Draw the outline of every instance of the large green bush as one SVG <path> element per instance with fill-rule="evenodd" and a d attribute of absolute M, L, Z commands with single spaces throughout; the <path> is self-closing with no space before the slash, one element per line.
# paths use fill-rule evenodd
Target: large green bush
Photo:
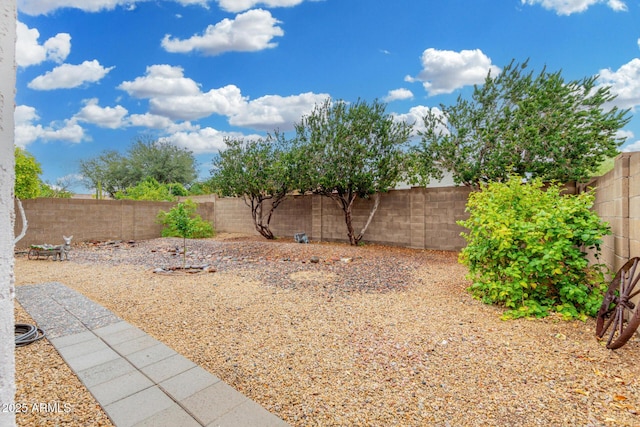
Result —
<path fill-rule="evenodd" d="M 460 252 L 460 262 L 469 267 L 469 279 L 473 282 L 469 289 L 474 296 L 484 302 L 502 305 L 507 308 L 503 318 L 543 317 L 554 311 L 562 314 L 565 319 L 579 318 L 584 320 L 588 316 L 595 316 L 601 303 L 605 285 L 602 264 L 589 265 L 584 249 L 593 249 L 598 255 L 602 237 L 610 233 L 609 226 L 590 210 L 594 199 L 592 192 L 575 195 L 562 195 L 560 185 L 551 185 L 545 190 L 540 179 L 525 184 L 520 177 L 513 176 L 506 182 L 489 183 L 470 195 L 467 206 L 470 218 L 457 223 L 470 230 L 462 234 L 469 245 Z"/>

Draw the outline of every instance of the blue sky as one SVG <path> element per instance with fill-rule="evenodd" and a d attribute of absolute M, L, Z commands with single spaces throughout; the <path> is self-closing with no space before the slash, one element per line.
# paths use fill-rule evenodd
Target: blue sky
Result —
<path fill-rule="evenodd" d="M 632 120 L 619 136 L 627 138 L 623 150 L 640 150 L 640 119 L 635 113 L 640 103 L 640 2 L 636 0 L 386 0 L 18 0 L 17 48 L 16 143 L 34 155 L 43 167 L 43 179 L 53 184 L 60 178 L 77 183 L 78 161 L 96 156 L 108 148 L 124 152 L 138 136 L 165 139 L 193 151 L 198 161 L 201 178 L 207 178 L 214 153 L 224 147 L 224 137 L 253 137 L 277 129 L 285 131 L 327 97 L 349 101 L 381 99 L 388 103 L 387 110 L 401 120 L 419 123 L 426 110 L 454 103 L 458 95 L 468 96 L 473 85 L 481 83 L 489 70 L 497 73 L 512 60 L 529 62 L 531 70 L 561 71 L 568 81 L 598 74 L 600 84 L 611 85 L 619 108 L 631 108 Z M 75 184 L 73 190 L 88 192 Z"/>

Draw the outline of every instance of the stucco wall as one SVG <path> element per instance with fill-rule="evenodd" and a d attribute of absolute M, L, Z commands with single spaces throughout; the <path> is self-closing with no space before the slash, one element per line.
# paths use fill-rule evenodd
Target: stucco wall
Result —
<path fill-rule="evenodd" d="M 0 4 L 0 166 L 0 402 L 5 410 L 14 401 L 15 395 L 15 361 L 14 352 L 15 348 L 14 329 L 14 276 L 13 271 L 14 261 L 13 252 L 14 248 L 13 217 L 14 212 L 12 200 L 14 177 L 14 121 L 16 69 L 15 60 L 16 20 L 16 0 L 3 0 Z M 0 410 L 0 426 L 15 426 L 15 415 L 12 411 Z"/>

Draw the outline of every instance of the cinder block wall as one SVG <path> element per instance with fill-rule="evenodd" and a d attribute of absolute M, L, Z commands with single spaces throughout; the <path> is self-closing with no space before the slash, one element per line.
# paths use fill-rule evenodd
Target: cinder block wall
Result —
<path fill-rule="evenodd" d="M 608 173 L 600 177 L 588 186 L 596 189 L 596 195 L 593 209 L 603 220 L 609 222 L 613 234 L 604 237 L 603 242 L 601 260 L 613 270 L 617 270 L 629 257 L 628 236 L 628 156 L 622 156 L 616 160 L 614 169 Z"/>
<path fill-rule="evenodd" d="M 629 205 L 628 209 L 629 217 L 628 225 L 629 247 L 629 256 L 632 257 L 640 256 L 640 153 L 629 153 L 629 184 L 628 189 Z"/>
<path fill-rule="evenodd" d="M 62 244 L 62 235 L 74 235 L 74 242 L 96 240 L 139 240 L 159 237 L 162 227 L 154 222 L 159 210 L 168 210 L 175 205 L 169 202 L 150 202 L 123 200 L 53 199 L 35 199 L 23 201 L 29 225 L 27 235 L 18 243 L 17 248 L 24 248 L 32 244 Z M 363 242 L 369 242 L 422 249 L 459 250 L 466 244 L 459 234 L 463 229 L 455 223 L 466 216 L 464 209 L 470 189 L 463 187 L 443 188 L 414 188 L 406 190 L 395 190 L 381 194 L 379 207 L 363 238 Z M 290 196 L 277 207 L 271 222 L 271 229 L 277 237 L 292 238 L 295 233 L 304 232 L 313 241 L 348 241 L 343 211 L 335 201 L 323 196 Z M 250 209 L 241 198 L 218 198 L 207 196 L 198 199 L 199 205 L 198 212 L 204 219 L 213 223 L 216 231 L 258 234 L 254 227 Z M 357 234 L 366 223 L 374 200 L 356 200 L 353 212 L 353 224 Z M 15 230 L 16 235 L 21 231 L 21 220 L 17 218 Z"/>
<path fill-rule="evenodd" d="M 423 249 L 458 250 L 465 246 L 465 241 L 459 235 L 464 229 L 456 224 L 457 220 L 466 218 L 465 208 L 468 195 L 471 190 L 465 187 L 447 187 L 443 188 L 414 188 L 406 190 L 394 190 L 381 194 L 379 207 L 365 233 L 363 241 L 368 242 Z M 316 195 L 288 197 L 274 212 L 271 228 L 276 236 L 292 238 L 295 233 L 305 232 L 310 239 L 317 241 L 348 241 L 344 214 L 338 203 L 330 198 Z M 229 198 L 216 199 L 216 230 L 221 231 L 257 234 L 253 226 L 250 210 L 241 199 Z M 355 232 L 359 233 L 368 220 L 374 199 L 357 199 L 353 208 L 353 224 Z"/>
<path fill-rule="evenodd" d="M 640 223 L 640 153 L 622 153 L 616 158 L 613 170 L 589 183 L 586 187 L 595 189 L 595 200 L 593 209 L 603 220 L 608 222 L 611 228 L 612 234 L 604 237 L 600 260 L 608 266 L 611 271 L 615 273 L 630 257 L 640 256 L 640 231 L 638 227 Z M 595 257 L 589 256 L 592 262 L 596 261 Z"/>
<path fill-rule="evenodd" d="M 32 244 L 63 244 L 62 235 L 73 236 L 75 242 L 97 240 L 135 240 L 155 238 L 161 235 L 162 226 L 155 222 L 159 210 L 169 211 L 175 204 L 170 202 L 159 202 L 120 200 L 54 199 L 24 199 L 22 203 L 27 217 L 28 227 L 25 237 L 17 243 L 16 248 L 25 248 Z M 207 221 L 214 221 L 214 203 L 199 203 L 198 213 Z M 21 233 L 22 221 L 16 204 L 15 236 Z"/>
<path fill-rule="evenodd" d="M 136 240 L 160 237 L 161 226 L 154 222 L 158 211 L 171 209 L 174 203 L 118 200 L 54 199 L 23 200 L 29 223 L 27 235 L 18 243 L 17 248 L 27 247 L 31 244 L 62 243 L 62 235 L 74 234 L 74 241 L 101 240 Z M 413 188 L 406 190 L 394 190 L 381 194 L 380 205 L 362 241 L 422 249 L 459 250 L 466 245 L 460 235 L 463 230 L 455 221 L 466 218 L 465 208 L 470 189 L 465 187 L 442 187 L 438 188 Z M 624 153 L 616 158 L 614 170 L 588 184 L 596 189 L 595 211 L 612 226 L 613 235 L 605 237 L 601 260 L 615 271 L 631 257 L 640 256 L 640 153 Z M 314 241 L 347 241 L 343 212 L 336 202 L 325 196 L 291 196 L 276 209 L 271 224 L 275 236 L 290 238 L 296 233 L 305 232 Z M 239 198 L 217 198 L 213 196 L 196 197 L 199 204 L 198 213 L 206 220 L 212 222 L 218 232 L 232 232 L 258 234 L 253 225 L 250 208 Z M 367 220 L 373 200 L 357 200 L 354 207 L 353 220 L 355 231 L 359 232 Z M 20 233 L 22 222 L 17 214 L 15 233 Z"/>

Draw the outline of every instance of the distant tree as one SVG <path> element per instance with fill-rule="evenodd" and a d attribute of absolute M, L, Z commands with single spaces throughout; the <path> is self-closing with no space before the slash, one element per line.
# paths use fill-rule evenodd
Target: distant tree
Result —
<path fill-rule="evenodd" d="M 22 199 L 31 199 L 40 196 L 42 183 L 39 176 L 42 172 L 41 166 L 35 157 L 22 148 L 14 146 L 15 164 L 15 186 L 14 193 L 17 198 Z"/>
<path fill-rule="evenodd" d="M 189 186 L 188 191 L 188 195 L 201 195 L 212 194 L 215 192 L 208 181 L 198 181 Z"/>
<path fill-rule="evenodd" d="M 488 74 L 483 85 L 474 87 L 471 99 L 459 97 L 454 105 L 431 110 L 423 119 L 426 130 L 419 132 L 423 140 L 416 152 L 423 175 L 441 175 L 441 169 L 451 171 L 455 182 L 476 187 L 483 182 L 506 181 L 510 174 L 562 181 L 582 181 L 595 174 L 604 160 L 615 155 L 622 140 L 616 137 L 616 132 L 628 123 L 627 110 L 622 111 L 615 107 L 608 109 L 607 105 L 616 98 L 607 87 L 596 85 L 597 76 L 566 82 L 559 72 L 548 72 L 545 67 L 538 75 L 526 71 L 528 61 L 518 65 L 512 61 L 498 76 Z"/>
<path fill-rule="evenodd" d="M 226 149 L 222 150 L 213 162 L 212 177 L 209 184 L 218 195 L 223 196 L 242 197 L 245 202 L 251 209 L 255 229 L 263 236 L 268 239 L 275 239 L 274 235 L 270 228 L 270 222 L 274 211 L 284 199 L 290 190 L 291 177 L 287 162 L 287 156 L 289 152 L 289 144 L 282 135 L 276 132 L 265 139 L 254 140 L 232 139 L 225 139 Z"/>
<path fill-rule="evenodd" d="M 175 146 L 168 142 L 153 140 L 147 137 L 141 137 L 134 142 L 125 155 L 112 150 L 106 150 L 96 157 L 80 161 L 80 173 L 84 176 L 88 186 L 105 191 L 112 197 L 118 192 L 126 193 L 127 188 L 133 187 L 148 178 L 152 178 L 161 184 L 178 183 L 186 187 L 196 179 L 196 162 L 192 152 Z"/>
<path fill-rule="evenodd" d="M 56 184 L 54 186 L 44 182 L 41 182 L 40 197 L 45 198 L 71 198 L 73 194 L 64 186 Z"/>
<path fill-rule="evenodd" d="M 336 201 L 343 211 L 349 240 L 352 245 L 358 244 L 366 231 L 379 205 L 379 193 L 388 191 L 406 176 L 408 164 L 406 150 L 412 127 L 404 122 L 395 122 L 393 117 L 385 113 L 386 105 L 376 100 L 370 104 L 361 100 L 351 104 L 341 101 L 333 102 L 329 99 L 302 118 L 296 125 L 296 144 L 294 160 L 290 162 L 298 177 L 298 188 L 328 197 Z M 358 233 L 354 230 L 352 219 L 353 206 L 356 199 L 374 197 L 374 203 L 365 226 Z"/>
<path fill-rule="evenodd" d="M 124 191 L 118 191 L 114 196 L 115 199 L 145 200 L 150 201 L 174 201 L 178 198 L 175 196 L 186 196 L 188 193 L 186 189 L 179 183 L 172 183 L 168 184 L 160 183 L 152 177 L 147 177 L 136 185 L 128 188 Z"/>
<path fill-rule="evenodd" d="M 128 167 L 126 158 L 116 151 L 112 150 L 105 150 L 99 156 L 89 159 L 80 161 L 79 166 L 80 174 L 84 177 L 85 183 L 89 188 L 95 188 L 100 194 L 103 190 L 112 197 L 119 191 L 124 191 L 127 187 L 135 185 L 137 183 L 132 170 Z"/>
<path fill-rule="evenodd" d="M 136 174 L 136 183 L 148 177 L 152 177 L 160 183 L 179 183 L 184 186 L 192 183 L 197 178 L 196 169 L 196 162 L 192 152 L 186 149 L 178 147 L 166 141 L 153 140 L 147 137 L 140 137 L 132 146 L 128 152 L 128 164 Z"/>

